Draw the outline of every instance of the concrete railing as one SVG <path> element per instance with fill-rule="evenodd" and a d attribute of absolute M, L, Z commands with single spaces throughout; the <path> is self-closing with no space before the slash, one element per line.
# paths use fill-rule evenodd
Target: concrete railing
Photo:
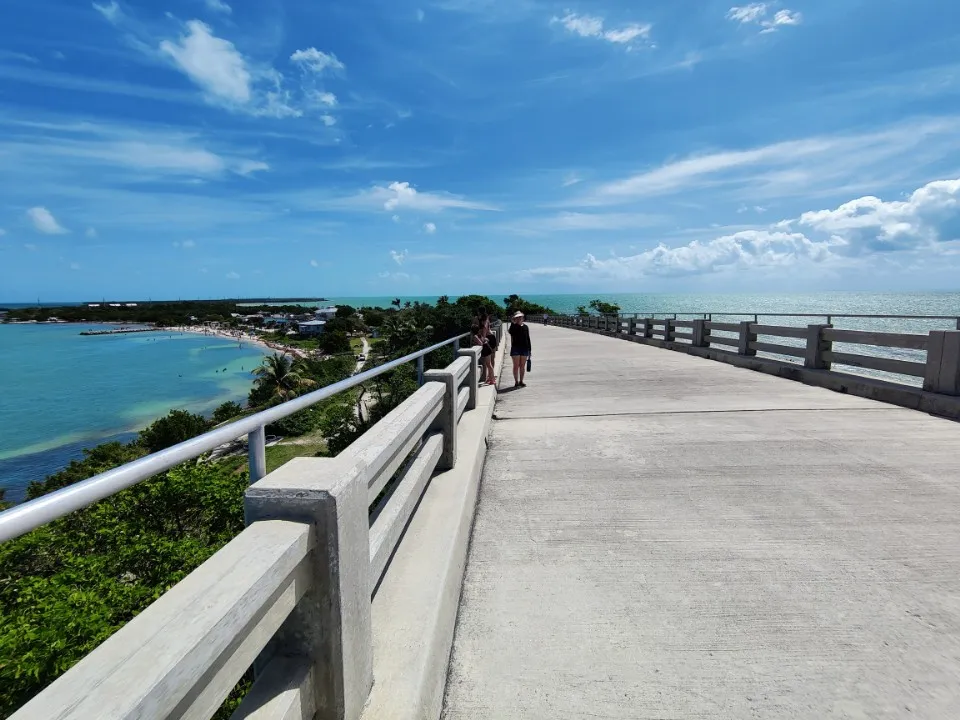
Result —
<path fill-rule="evenodd" d="M 659 318 L 617 315 L 593 316 L 542 316 L 533 319 L 545 324 L 602 333 L 743 366 L 839 390 L 954 417 L 960 417 L 960 330 L 932 330 L 925 334 L 901 333 L 838 329 L 828 322 L 795 327 L 767 324 L 756 321 L 714 322 L 707 316 L 694 319 Z M 835 365 L 922 379 L 922 388 L 895 380 L 867 378 L 834 371 Z M 832 315 L 830 319 L 844 317 L 913 320 L 956 320 L 953 316 Z M 889 357 L 869 353 L 891 349 L 911 351 L 912 359 Z M 775 358 L 757 357 L 758 352 L 796 360 L 792 362 Z M 841 344 L 853 350 L 836 350 L 834 344 Z M 820 316 L 792 315 L 779 317 L 826 317 Z"/>
<path fill-rule="evenodd" d="M 373 685 L 374 637 L 371 607 L 395 554 L 399 555 L 422 497 L 436 473 L 451 473 L 458 461 L 458 427 L 478 404 L 479 347 L 458 351 L 459 357 L 445 369 L 424 372 L 424 385 L 336 458 L 297 458 L 250 486 L 244 499 L 248 528 L 13 715 L 14 720 L 173 718 L 210 718 L 251 665 L 256 668 L 254 686 L 232 718 L 250 720 L 360 719 Z M 460 584 L 455 570 L 465 562 L 466 535 L 458 528 L 450 540 L 462 551 L 442 574 L 444 585 Z M 467 462 L 478 481 L 477 458 L 486 441 L 471 436 Z M 468 491 L 457 512 L 464 518 L 472 518 L 474 497 Z M 439 623 L 443 636 L 455 615 L 455 606 Z M 443 556 L 444 546 L 416 549 L 431 556 Z M 384 680 L 383 688 L 395 696 L 400 693 Z M 445 670 L 449 647 L 439 653 Z M 394 639 L 403 633 L 388 628 L 387 637 Z M 492 399 L 483 411 L 492 412 Z"/>

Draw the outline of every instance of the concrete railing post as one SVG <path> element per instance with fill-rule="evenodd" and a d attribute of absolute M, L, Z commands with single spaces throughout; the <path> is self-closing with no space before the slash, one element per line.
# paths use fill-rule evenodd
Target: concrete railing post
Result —
<path fill-rule="evenodd" d="M 706 321 L 702 319 L 693 320 L 692 338 L 691 345 L 694 347 L 708 347 L 708 342 L 709 332 L 706 327 Z"/>
<path fill-rule="evenodd" d="M 673 342 L 675 329 L 673 325 L 674 320 L 668 319 L 664 319 L 664 342 Z"/>
<path fill-rule="evenodd" d="M 644 318 L 642 321 L 642 337 L 646 339 L 652 338 L 652 333 L 653 327 L 651 318 Z"/>
<path fill-rule="evenodd" d="M 471 360 L 471 365 L 467 380 L 470 394 L 466 409 L 471 410 L 476 409 L 479 386 L 479 366 L 481 354 L 481 347 L 472 347 L 468 349 L 463 349 L 458 352 L 458 357 L 469 357 Z"/>
<path fill-rule="evenodd" d="M 960 331 L 931 331 L 929 335 L 926 368 L 923 389 L 927 391 L 953 396 L 960 396 Z"/>
<path fill-rule="evenodd" d="M 628 321 L 628 335 L 633 336 L 636 334 L 637 326 L 637 317 L 631 317 Z"/>
<path fill-rule="evenodd" d="M 313 665 L 314 693 L 318 720 L 359 720 L 373 683 L 373 654 L 371 621 L 368 480 L 366 467 L 346 452 L 335 458 L 296 458 L 247 489 L 244 505 L 247 524 L 262 520 L 284 520 L 311 524 L 316 534 L 316 547 L 310 555 L 313 580 L 310 588 L 266 648 L 261 657 L 308 657 Z"/>
<path fill-rule="evenodd" d="M 425 373 L 425 382 L 444 382 L 445 388 L 443 407 L 433 423 L 432 429 L 441 431 L 443 435 L 443 452 L 437 466 L 438 470 L 447 470 L 455 467 L 457 456 L 457 396 L 458 392 L 456 375 L 452 372 L 445 370 L 430 370 Z"/>
<path fill-rule="evenodd" d="M 824 359 L 824 353 L 829 352 L 832 348 L 832 342 L 824 339 L 823 332 L 826 329 L 832 328 L 832 324 L 812 324 L 807 326 L 806 345 L 804 360 L 805 367 L 813 369 L 830 370 L 831 364 Z"/>
<path fill-rule="evenodd" d="M 745 321 L 739 324 L 738 354 L 744 356 L 756 356 L 756 350 L 750 347 L 750 343 L 756 341 L 757 335 L 751 331 L 751 322 Z"/>

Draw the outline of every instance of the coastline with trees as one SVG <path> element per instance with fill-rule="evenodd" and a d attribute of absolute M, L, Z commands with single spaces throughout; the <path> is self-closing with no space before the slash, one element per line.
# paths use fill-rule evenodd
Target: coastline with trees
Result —
<path fill-rule="evenodd" d="M 242 496 L 249 483 L 244 443 L 240 441 L 220 451 L 181 465 L 96 504 L 0 546 L 0 719 L 8 716 L 240 532 L 243 527 Z M 26 497 L 33 499 L 196 436 L 216 426 L 345 379 L 357 370 L 351 339 L 371 334 L 369 366 L 374 367 L 468 330 L 480 310 L 501 318 L 518 310 L 531 314 L 552 312 L 512 294 L 501 303 L 485 296 L 442 297 L 433 305 L 415 302 L 398 308 L 346 308 L 328 321 L 328 330 L 319 338 L 294 339 L 304 355 L 276 352 L 252 373 L 252 385 L 245 404 L 230 402 L 221 405 L 208 417 L 176 409 L 148 425 L 131 443 L 111 442 L 96 446 L 57 473 L 29 485 Z M 297 456 L 335 456 L 417 389 L 415 368 L 407 365 L 292 415 L 265 428 L 274 439 L 267 448 L 268 472 Z M 443 367 L 453 360 L 452 348 L 443 348 L 425 357 L 425 369 Z M 242 681 L 217 717 L 227 718 L 249 685 Z M 50 315 L 61 318 L 64 310 L 56 307 Z"/>

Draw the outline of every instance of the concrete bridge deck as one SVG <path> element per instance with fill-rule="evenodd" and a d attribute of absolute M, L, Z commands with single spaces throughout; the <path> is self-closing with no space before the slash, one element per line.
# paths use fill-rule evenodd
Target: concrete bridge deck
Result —
<path fill-rule="evenodd" d="M 534 366 L 528 388 L 500 395 L 485 469 L 458 619 L 444 709 L 447 720 L 545 718 L 960 718 L 960 424 L 661 349 L 560 328 L 533 326 Z M 513 384 L 505 367 L 504 387 Z"/>

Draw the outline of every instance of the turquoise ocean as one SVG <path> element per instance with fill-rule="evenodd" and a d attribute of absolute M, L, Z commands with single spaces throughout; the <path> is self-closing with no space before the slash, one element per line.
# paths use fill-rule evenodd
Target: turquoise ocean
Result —
<path fill-rule="evenodd" d="M 19 501 L 28 482 L 42 479 L 83 455 L 82 450 L 113 439 L 125 440 L 157 418 L 176 408 L 207 414 L 224 401 L 244 401 L 252 383 L 251 370 L 259 364 L 266 351 L 256 345 L 187 333 L 156 332 L 103 336 L 80 336 L 81 330 L 100 329 L 104 326 L 73 324 L 0 324 L 0 428 L 0 487 L 7 489 L 7 499 Z"/>
<path fill-rule="evenodd" d="M 244 400 L 251 384 L 250 370 L 258 364 L 265 353 L 259 347 L 199 335 L 160 333 L 85 337 L 78 334 L 91 325 L 0 325 L 0 424 L 0 487 L 7 488 L 8 499 L 19 500 L 28 482 L 46 477 L 82 455 L 82 450 L 111 439 L 131 439 L 134 433 L 175 407 L 203 413 L 228 400 Z M 769 324 L 801 325 L 824 320 L 785 317 L 794 313 L 920 315 L 948 316 L 942 320 L 834 319 L 835 327 L 924 333 L 932 329 L 956 329 L 960 310 L 960 292 L 934 293 L 823 293 L 804 295 L 601 294 L 522 295 L 526 299 L 568 314 L 595 298 L 621 305 L 621 312 L 653 316 L 676 313 L 712 313 L 715 319 L 751 319 L 754 312 L 785 315 L 766 319 Z M 389 307 L 394 296 L 331 297 L 328 304 Z M 435 302 L 438 296 L 400 296 L 401 302 Z M 910 351 L 891 351 L 892 355 L 909 359 Z M 489 294 L 495 300 L 503 300 L 504 294 Z"/>

